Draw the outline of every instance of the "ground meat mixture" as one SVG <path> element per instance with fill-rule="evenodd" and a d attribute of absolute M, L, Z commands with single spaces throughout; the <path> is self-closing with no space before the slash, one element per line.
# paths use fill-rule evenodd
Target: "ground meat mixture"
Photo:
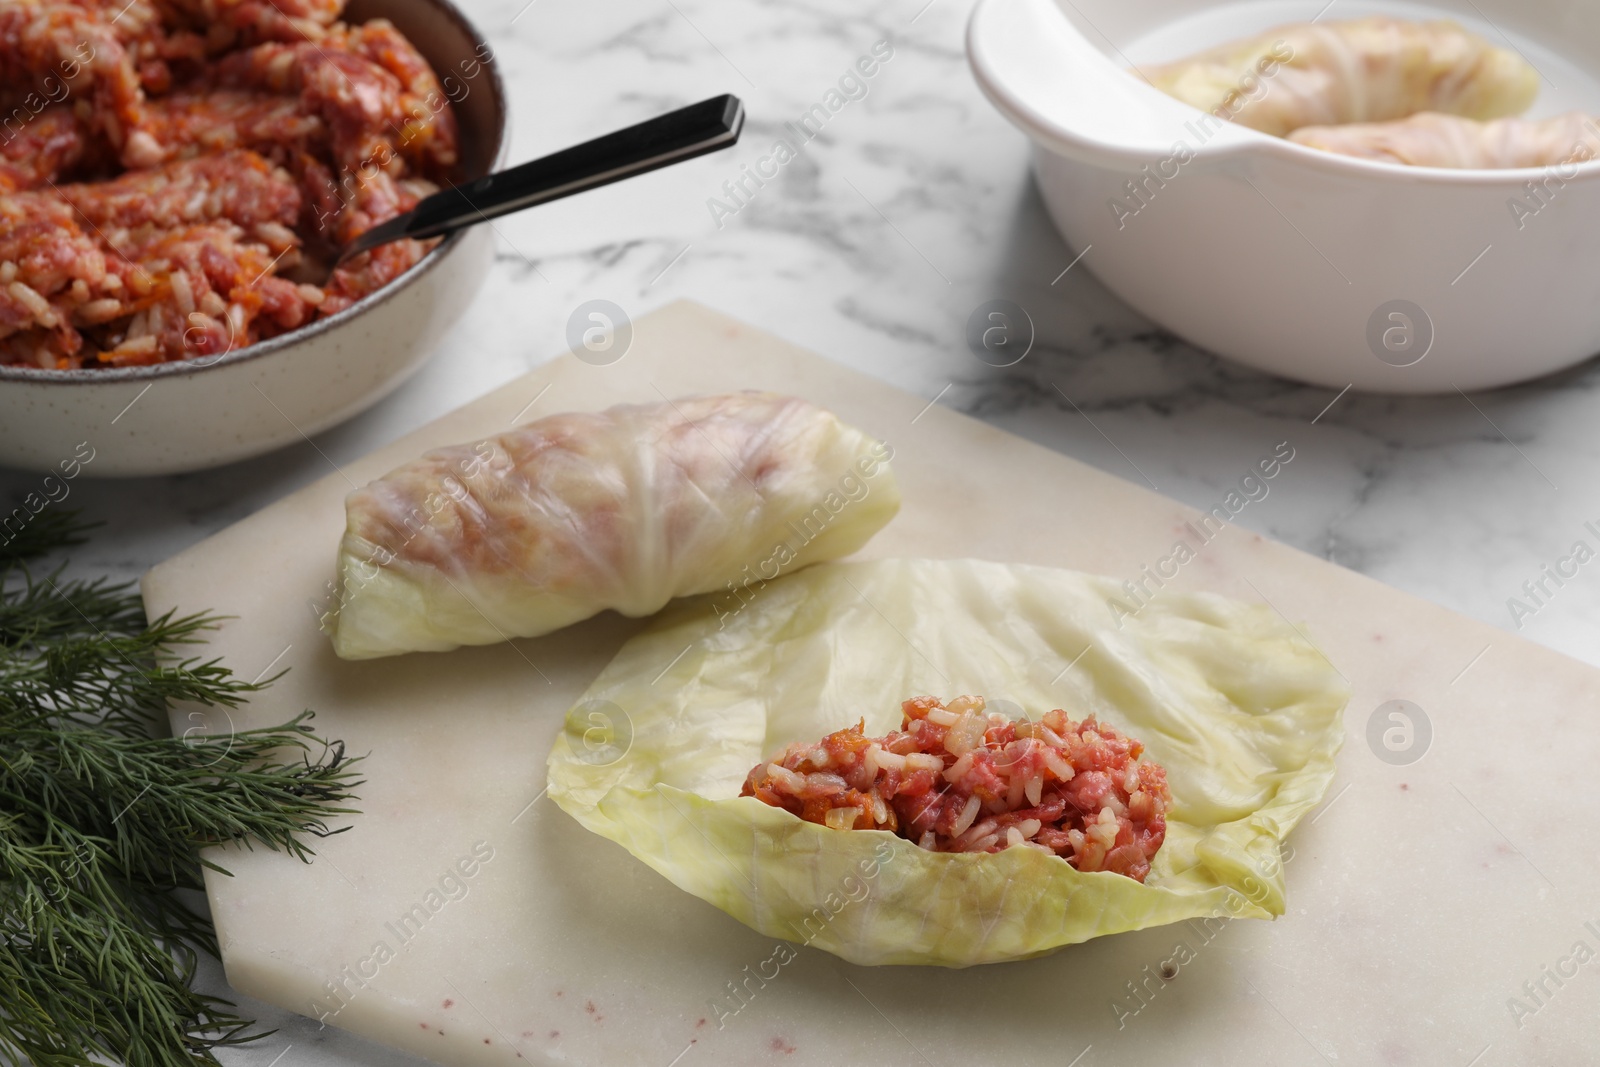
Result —
<path fill-rule="evenodd" d="M 84 163 L 92 143 L 86 126 L 70 106 L 57 105 L 44 108 L 27 122 L 18 125 L 14 135 L 8 130 L 0 134 L 0 194 L 42 186 L 61 179 L 62 174 Z"/>
<path fill-rule="evenodd" d="M 0 363 L 58 369 L 145 364 L 220 355 L 343 309 L 413 267 L 432 244 L 401 240 L 328 271 L 341 246 L 457 177 L 457 132 L 450 103 L 434 73 L 413 46 L 384 19 L 353 26 L 339 22 L 340 0 L 0 0 Z"/>
<path fill-rule="evenodd" d="M 945 705 L 931 696 L 904 701 L 902 728 L 877 739 L 864 736 L 864 723 L 831 734 L 814 744 L 794 743 L 774 760 L 753 768 L 741 792 L 807 820 L 837 829 L 889 830 L 933 852 L 995 852 L 1012 847 L 1036 848 L 1061 857 L 1081 871 L 1110 871 L 1143 882 L 1163 841 L 1170 798 L 1163 767 L 1142 758 L 1143 745 L 1091 716 L 1075 723 L 1059 708 L 1033 723 L 986 711 L 983 697 L 962 696 Z"/>

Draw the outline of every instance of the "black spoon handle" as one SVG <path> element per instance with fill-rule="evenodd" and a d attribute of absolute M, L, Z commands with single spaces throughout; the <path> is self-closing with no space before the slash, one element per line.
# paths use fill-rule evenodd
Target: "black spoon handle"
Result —
<path fill-rule="evenodd" d="M 745 118 L 742 102 L 730 93 L 706 100 L 558 152 L 429 196 L 411 210 L 364 232 L 342 250 L 340 260 L 400 238 L 430 238 L 540 204 L 611 183 L 736 144 Z"/>

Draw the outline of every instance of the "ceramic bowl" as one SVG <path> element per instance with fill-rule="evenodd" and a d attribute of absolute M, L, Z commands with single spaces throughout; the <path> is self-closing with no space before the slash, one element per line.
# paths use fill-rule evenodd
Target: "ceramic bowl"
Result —
<path fill-rule="evenodd" d="M 968 59 L 985 94 L 1033 143 L 1038 186 L 1049 213 L 1082 265 L 1131 306 L 1194 344 L 1259 369 L 1330 388 L 1397 393 L 1434 393 L 1502 386 L 1555 372 L 1600 351 L 1600 160 L 1532 170 L 1456 171 L 1372 162 L 1326 153 L 1232 124 L 1214 122 L 1129 73 L 1130 66 L 1169 61 L 1233 38 L 1314 17 L 1321 3 L 1210 3 L 1203 0 L 980 0 L 968 25 Z M 1387 14 L 1407 18 L 1449 18 L 1524 54 L 1543 76 L 1532 118 L 1578 109 L 1600 114 L 1600 5 L 1538 0 L 1444 0 L 1429 6 L 1343 2 L 1326 18 Z"/>
<path fill-rule="evenodd" d="M 445 238 L 410 271 L 341 312 L 284 335 L 227 353 L 213 361 L 182 361 L 142 367 L 68 371 L 0 367 L 0 465 L 49 472 L 92 452 L 93 460 L 80 468 L 85 476 L 120 477 L 175 473 L 223 465 L 302 440 L 361 412 L 396 388 L 435 352 L 440 339 L 471 303 L 492 259 L 491 229 L 477 226 Z M 449 0 L 351 0 L 344 17 L 353 23 L 380 16 L 391 20 L 431 63 L 452 99 L 459 124 L 463 172 L 468 179 L 487 174 L 501 162 L 507 127 L 505 88 L 483 38 Z"/>

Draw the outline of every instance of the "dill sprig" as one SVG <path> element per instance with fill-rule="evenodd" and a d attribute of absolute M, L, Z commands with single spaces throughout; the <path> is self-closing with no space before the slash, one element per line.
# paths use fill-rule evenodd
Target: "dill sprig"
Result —
<path fill-rule="evenodd" d="M 14 533 L 7 529 L 4 540 L 0 540 L 0 567 L 28 560 L 83 543 L 88 530 L 96 528 L 99 524 L 83 522 L 76 511 L 51 508 L 32 515 L 19 530 Z"/>
<path fill-rule="evenodd" d="M 221 844 L 268 847 L 309 861 L 308 835 L 325 836 L 359 781 L 341 745 L 314 736 L 308 711 L 279 726 L 216 735 L 167 737 L 160 726 L 170 701 L 201 707 L 233 708 L 273 681 L 244 682 L 216 660 L 180 656 L 219 620 L 204 614 L 147 619 L 132 583 L 67 579 L 63 569 L 35 573 L 30 562 L 80 541 L 85 528 L 70 514 L 44 512 L 0 549 L 0 1062 L 58 1067 L 114 1062 L 134 1067 L 216 1064 L 214 1049 L 263 1037 L 225 1001 L 191 989 L 201 953 L 217 955 L 214 930 L 175 891 L 202 889 L 202 868 L 228 872 L 198 849 Z"/>

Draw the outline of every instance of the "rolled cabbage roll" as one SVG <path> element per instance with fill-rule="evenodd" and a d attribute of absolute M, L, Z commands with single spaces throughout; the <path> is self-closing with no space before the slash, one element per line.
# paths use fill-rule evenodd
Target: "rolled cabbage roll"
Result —
<path fill-rule="evenodd" d="M 699 599 L 676 603 L 626 644 L 569 711 L 548 759 L 549 796 L 584 827 L 621 845 L 668 880 L 768 936 L 811 945 L 857 964 L 969 966 L 1031 957 L 1104 935 L 1209 917 L 1268 918 L 1286 911 L 1284 838 L 1322 799 L 1334 775 L 1348 689 L 1332 663 L 1270 606 L 1165 590 L 1131 616 L 1115 609 L 1125 595 L 1122 581 L 1051 568 L 969 560 L 889 559 L 823 564 L 770 582 L 736 617 L 719 621 Z M 1170 797 L 1162 843 L 1142 881 L 1110 869 L 1080 870 L 1062 856 L 1029 845 L 996 851 L 933 851 L 886 829 L 836 829 L 741 793 L 755 764 L 850 726 L 877 737 L 901 726 L 904 699 L 936 691 L 988 695 L 988 709 L 1049 726 L 1056 708 L 1077 721 L 1088 716 L 1144 743 L 1143 755 L 1163 768 Z M 1093 788 L 1109 799 L 1113 783 L 1103 770 Z M 835 775 L 820 774 L 815 795 L 827 792 Z"/>
<path fill-rule="evenodd" d="M 431 451 L 346 497 L 347 526 L 338 555 L 338 611 L 326 624 L 338 656 L 356 660 L 413 651 L 440 651 L 545 634 L 609 609 L 631 616 L 653 615 L 674 597 L 718 591 L 740 606 L 752 584 L 857 550 L 897 513 L 900 498 L 890 466 L 892 448 L 804 400 L 766 393 L 746 392 L 551 416 L 484 440 Z"/>
<path fill-rule="evenodd" d="M 1289 140 L 1329 152 L 1392 163 L 1456 169 L 1501 169 L 1550 166 L 1588 161 L 1600 156 L 1600 126 L 1593 117 L 1576 112 L 1540 121 L 1514 118 L 1486 122 L 1429 112 L 1394 122 L 1306 127 L 1291 133 Z"/>
<path fill-rule="evenodd" d="M 1139 71 L 1157 88 L 1217 117 L 1280 137 L 1302 127 L 1394 120 L 1427 110 L 1485 120 L 1520 114 L 1530 106 L 1539 90 L 1537 72 L 1515 52 L 1499 48 L 1450 21 L 1415 22 L 1382 16 L 1350 21 L 1286 25 L 1253 38 L 1233 42 L 1178 62 Z"/>

